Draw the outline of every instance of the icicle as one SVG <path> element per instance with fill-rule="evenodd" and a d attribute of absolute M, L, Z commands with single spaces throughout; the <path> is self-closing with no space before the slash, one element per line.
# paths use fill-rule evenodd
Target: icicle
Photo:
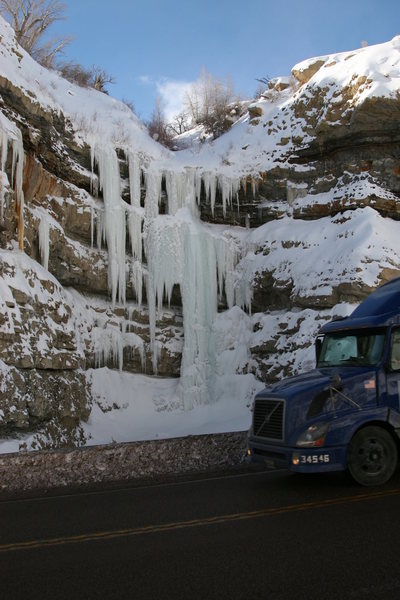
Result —
<path fill-rule="evenodd" d="M 97 175 L 96 176 L 94 172 L 95 158 L 95 147 L 91 144 L 90 151 L 91 168 L 90 187 L 90 192 L 93 196 L 98 197 L 98 193 L 99 189 L 98 190 L 99 183 Z"/>
<path fill-rule="evenodd" d="M 123 366 L 123 337 L 119 327 L 109 326 L 106 328 L 94 327 L 92 332 L 95 357 L 95 364 L 96 368 L 100 367 L 107 364 L 109 360 L 112 360 L 113 364 L 122 370 Z"/>
<path fill-rule="evenodd" d="M 129 176 L 130 188 L 130 197 L 131 205 L 136 207 L 140 207 L 141 203 L 141 174 L 140 161 L 138 155 L 131 152 L 128 155 Z"/>
<path fill-rule="evenodd" d="M 93 250 L 94 234 L 94 228 L 95 212 L 93 207 L 90 208 L 91 218 L 91 247 Z"/>
<path fill-rule="evenodd" d="M 228 204 L 231 208 L 232 202 L 232 182 L 224 175 L 219 175 L 218 180 L 219 187 L 221 192 L 222 199 L 223 215 L 225 218 L 226 214 L 226 208 Z"/>
<path fill-rule="evenodd" d="M 199 170 L 197 170 L 195 174 L 195 189 L 196 201 L 199 206 L 201 199 L 201 198 L 202 176 Z"/>
<path fill-rule="evenodd" d="M 126 271 L 125 258 L 126 220 L 124 204 L 120 196 L 121 190 L 119 165 L 116 153 L 114 149 L 110 147 L 95 147 L 95 158 L 99 168 L 99 181 L 100 187 L 103 191 L 104 205 L 104 234 L 106 239 L 108 251 L 108 283 L 112 298 L 114 306 L 118 295 L 119 302 L 125 302 L 126 292 Z"/>
<path fill-rule="evenodd" d="M 168 201 L 168 215 L 174 215 L 181 207 L 180 200 L 178 190 L 178 179 L 175 172 L 167 171 L 165 174 L 166 185 L 166 189 Z"/>
<path fill-rule="evenodd" d="M 144 218 L 144 210 L 141 206 L 141 174 L 140 161 L 138 155 L 129 151 L 128 158 L 131 206 L 128 211 L 128 229 L 131 246 L 131 250 L 133 258 L 139 265 L 142 260 L 142 225 Z M 138 274 L 138 267 L 134 265 L 134 274 L 132 281 L 139 304 L 141 304 L 142 296 L 142 273 Z"/>
<path fill-rule="evenodd" d="M 181 236 L 182 221 L 178 221 L 168 216 L 162 219 L 157 219 L 150 223 L 146 240 L 146 254 L 148 261 L 147 295 L 149 308 L 150 342 L 154 372 L 157 373 L 157 356 L 158 350 L 155 337 L 155 333 L 157 313 L 156 304 L 161 311 L 164 292 L 169 300 L 174 284 L 180 284 L 183 276 L 182 272 L 183 250 Z"/>
<path fill-rule="evenodd" d="M 41 258 L 41 262 L 44 268 L 48 270 L 49 255 L 50 243 L 50 228 L 49 223 L 46 212 L 43 210 L 41 213 L 40 221 L 38 230 L 39 236 L 39 249 Z"/>
<path fill-rule="evenodd" d="M 188 167 L 185 169 L 184 186 L 183 205 L 188 207 L 192 214 L 196 214 L 197 208 L 197 195 L 195 181 L 195 177 L 196 171 L 192 168 Z"/>
<path fill-rule="evenodd" d="M 201 188 L 201 175 L 198 170 L 187 166 L 183 172 L 174 172 L 168 171 L 165 173 L 167 197 L 168 197 L 168 215 L 175 215 L 177 211 L 184 207 L 188 208 L 193 215 L 198 215 L 198 204 L 200 200 Z"/>
<path fill-rule="evenodd" d="M 96 368 L 103 366 L 110 362 L 122 372 L 124 359 L 124 349 L 131 348 L 131 355 L 133 355 L 133 349 L 138 351 L 142 367 L 144 368 L 146 359 L 144 342 L 137 334 L 126 332 L 127 325 L 125 321 L 121 321 L 120 326 L 105 324 L 93 328 L 92 336 L 95 358 L 95 364 Z"/>
<path fill-rule="evenodd" d="M 210 189 L 210 202 L 212 215 L 214 216 L 215 203 L 216 199 L 217 179 L 215 174 L 210 174 L 210 183 L 209 181 Z"/>
<path fill-rule="evenodd" d="M 143 269 L 142 264 L 139 260 L 135 260 L 131 266 L 130 276 L 130 280 L 134 290 L 136 297 L 139 309 L 141 308 L 142 302 L 143 277 Z"/>
<path fill-rule="evenodd" d="M 2 223 L 4 219 L 4 210 L 5 188 L 4 182 L 5 172 L 5 168 L 7 160 L 8 152 L 8 136 L 5 131 L 1 131 L 0 144 L 1 142 L 1 149 L 0 166 L 2 181 L 0 181 L 0 218 Z"/>
<path fill-rule="evenodd" d="M 208 172 L 203 172 L 202 177 L 203 185 L 204 187 L 205 199 L 208 204 L 210 201 L 210 173 Z"/>
<path fill-rule="evenodd" d="M 232 198 L 236 198 L 238 215 L 240 211 L 239 194 L 241 186 L 241 180 L 239 179 L 234 179 L 232 182 Z"/>
<path fill-rule="evenodd" d="M 216 240 L 217 252 L 218 282 L 219 294 L 221 295 L 224 289 L 223 284 L 225 284 L 225 292 L 228 308 L 232 308 L 235 303 L 235 287 L 236 281 L 235 268 L 238 258 L 238 250 L 234 238 L 225 236 Z"/>
<path fill-rule="evenodd" d="M 148 171 L 145 176 L 146 184 L 145 211 L 145 216 L 146 220 L 153 219 L 158 216 L 159 212 L 159 205 L 161 197 L 161 190 L 162 174 L 154 171 Z"/>
<path fill-rule="evenodd" d="M 128 226 L 129 236 L 131 244 L 131 249 L 133 258 L 142 261 L 142 225 L 144 214 L 143 209 L 140 207 L 131 206 L 128 210 Z"/>
<path fill-rule="evenodd" d="M 254 256 L 253 252 L 248 252 L 245 258 L 240 261 L 236 267 L 235 272 L 236 276 L 235 287 L 235 303 L 243 309 L 246 309 L 250 315 L 251 314 L 253 295 L 254 290 L 253 285 L 252 271 L 248 263 L 253 260 Z"/>
<path fill-rule="evenodd" d="M 95 213 L 96 219 L 96 242 L 98 250 L 101 250 L 102 244 L 102 239 L 103 241 L 105 237 L 104 230 L 104 211 L 101 209 L 97 208 Z"/>
<path fill-rule="evenodd" d="M 131 329 L 131 325 L 134 309 L 135 311 L 135 307 L 131 305 L 131 306 L 128 307 L 128 320 L 130 324 L 129 327 L 129 332 Z"/>
<path fill-rule="evenodd" d="M 156 299 L 154 291 L 153 269 L 149 268 L 148 276 L 146 280 L 146 293 L 148 300 L 149 319 L 150 341 L 150 350 L 152 357 L 152 363 L 154 374 L 157 374 L 158 370 L 158 346 L 156 343 L 156 321 L 157 317 L 156 308 Z M 148 252 L 146 249 L 146 253 Z"/>
<path fill-rule="evenodd" d="M 186 172 L 173 172 L 169 171 L 165 173 L 167 197 L 168 197 L 168 215 L 175 215 L 177 211 L 184 207 L 186 203 L 187 187 L 187 176 Z"/>
<path fill-rule="evenodd" d="M 182 264 L 183 258 L 182 253 L 181 226 L 181 222 L 167 216 L 161 220 L 157 220 L 152 223 L 149 229 L 146 242 L 147 249 L 149 276 L 151 276 L 152 287 L 151 289 L 157 304 L 158 310 L 161 310 L 164 295 L 169 304 L 174 284 L 182 282 Z"/>
<path fill-rule="evenodd" d="M 22 136 L 20 129 L 16 129 L 16 139 L 13 139 L 12 144 L 13 151 L 12 160 L 12 169 L 11 173 L 12 185 L 13 187 L 15 182 L 15 197 L 16 211 L 18 222 L 18 238 L 20 250 L 23 250 L 24 222 L 24 205 L 23 182 L 24 152 Z"/>

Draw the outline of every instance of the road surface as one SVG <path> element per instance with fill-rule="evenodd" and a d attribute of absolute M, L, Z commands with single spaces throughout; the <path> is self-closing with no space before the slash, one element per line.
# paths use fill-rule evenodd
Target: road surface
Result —
<path fill-rule="evenodd" d="M 57 599 L 157 600 L 170 599 L 323 600 L 400 598 L 400 473 L 385 487 L 370 489 L 357 487 L 340 474 L 307 476 L 293 475 L 283 472 L 251 472 L 147 485 L 140 485 L 0 501 L 0 587 L 2 600 Z"/>

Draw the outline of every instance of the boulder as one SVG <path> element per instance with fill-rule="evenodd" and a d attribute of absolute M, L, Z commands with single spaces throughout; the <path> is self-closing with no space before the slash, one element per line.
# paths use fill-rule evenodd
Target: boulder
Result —
<path fill-rule="evenodd" d="M 302 84 L 307 83 L 313 76 L 325 63 L 326 59 L 321 58 L 317 58 L 311 60 L 305 61 L 295 66 L 291 71 L 294 78 Z"/>

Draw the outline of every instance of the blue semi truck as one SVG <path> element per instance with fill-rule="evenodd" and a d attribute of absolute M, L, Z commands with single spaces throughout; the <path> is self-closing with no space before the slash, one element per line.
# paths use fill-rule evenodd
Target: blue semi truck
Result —
<path fill-rule="evenodd" d="M 310 372 L 288 378 L 267 387 L 255 396 L 253 415 L 248 441 L 249 461 L 263 462 L 272 467 L 283 467 L 301 473 L 347 470 L 355 481 L 362 485 L 381 485 L 391 478 L 398 465 L 400 445 L 400 277 L 381 286 L 363 301 L 349 317 L 331 321 L 321 328 L 316 339 L 316 368 Z"/>

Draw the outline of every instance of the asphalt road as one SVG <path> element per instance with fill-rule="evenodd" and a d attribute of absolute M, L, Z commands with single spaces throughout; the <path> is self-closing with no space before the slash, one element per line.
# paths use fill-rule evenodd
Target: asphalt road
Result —
<path fill-rule="evenodd" d="M 319 600 L 400 598 L 400 473 L 385 487 L 370 489 L 357 487 L 340 474 L 319 476 L 301 476 L 284 473 L 251 472 L 153 485 L 87 491 L 68 494 L 0 501 L 0 596 L 1 600 L 56 599 L 128 599 L 141 600 L 176 599 Z"/>

